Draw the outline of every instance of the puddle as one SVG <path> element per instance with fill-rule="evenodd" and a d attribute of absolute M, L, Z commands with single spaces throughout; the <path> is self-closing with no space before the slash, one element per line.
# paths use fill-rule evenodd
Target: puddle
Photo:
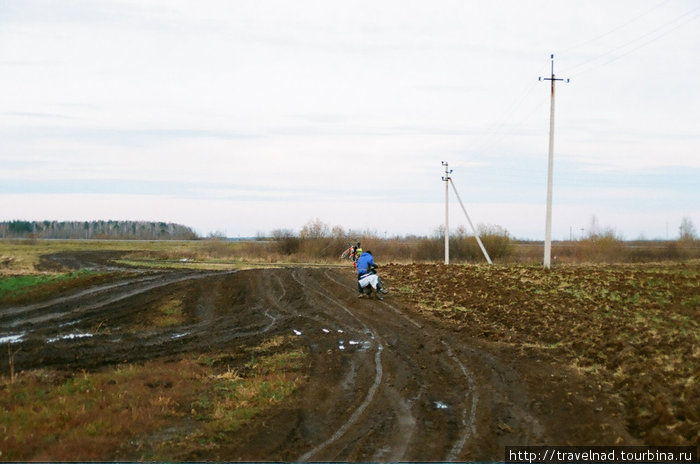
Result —
<path fill-rule="evenodd" d="M 444 403 L 439 401 L 435 401 L 434 404 L 435 408 L 438 409 L 447 409 L 449 408 L 447 404 Z"/>
<path fill-rule="evenodd" d="M 48 338 L 47 343 L 53 343 L 60 340 L 71 340 L 81 338 L 88 338 L 93 336 L 92 334 L 88 333 L 78 333 L 74 334 L 70 334 L 52 338 Z"/>
<path fill-rule="evenodd" d="M 325 328 L 324 328 L 321 330 L 325 333 L 330 333 L 330 330 Z"/>
<path fill-rule="evenodd" d="M 339 347 L 338 345 L 339 350 L 345 350 L 344 340 L 340 340 L 338 341 Z"/>
<path fill-rule="evenodd" d="M 185 333 L 176 334 L 171 337 L 171 339 L 177 339 L 181 338 L 190 334 L 190 332 L 183 332 Z"/>
<path fill-rule="evenodd" d="M 337 332 L 340 333 L 344 333 L 342 329 L 338 329 Z"/>
<path fill-rule="evenodd" d="M 357 348 L 357 351 L 365 351 L 370 349 L 371 347 L 371 342 L 369 341 L 359 341 L 351 340 L 347 343 Z"/>
<path fill-rule="evenodd" d="M 58 325 L 58 327 L 62 327 L 71 326 L 76 324 L 81 321 L 79 320 L 75 320 L 73 321 L 65 322 Z"/>
<path fill-rule="evenodd" d="M 0 337 L 0 344 L 13 343 L 18 343 L 22 341 L 22 337 L 25 335 L 24 333 L 16 335 L 12 335 Z"/>
<path fill-rule="evenodd" d="M 293 329 L 293 333 L 297 336 L 301 336 L 302 334 L 303 333 L 295 329 Z"/>

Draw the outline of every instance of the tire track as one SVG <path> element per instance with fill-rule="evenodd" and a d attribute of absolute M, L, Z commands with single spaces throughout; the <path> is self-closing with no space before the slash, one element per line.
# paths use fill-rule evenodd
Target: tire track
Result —
<path fill-rule="evenodd" d="M 210 337 L 217 335 L 217 340 L 228 342 L 235 340 L 265 334 L 274 328 L 280 321 L 291 317 L 283 315 L 281 301 L 287 293 L 278 276 L 275 276 L 280 284 L 281 294 L 277 297 L 272 294 L 273 290 L 273 285 L 269 285 L 270 291 L 260 291 L 268 287 L 266 279 L 263 283 L 258 282 L 257 294 L 259 295 L 259 305 L 263 315 L 270 321 L 263 325 L 259 322 L 237 327 L 235 332 L 231 332 L 231 328 L 226 325 L 221 326 L 209 317 L 206 318 L 198 323 L 189 326 L 189 330 L 182 336 L 177 338 L 182 338 L 186 337 L 194 341 L 200 337 Z M 227 271 L 208 275 L 211 277 L 235 273 L 236 271 Z M 274 308 L 265 308 L 266 304 L 270 305 Z M 213 307 L 213 302 L 208 305 Z"/>
<path fill-rule="evenodd" d="M 120 292 L 113 296 L 104 299 L 96 303 L 76 307 L 68 312 L 62 311 L 51 312 L 30 318 L 18 319 L 9 324 L 10 327 L 16 327 L 27 324 L 34 324 L 49 321 L 61 317 L 76 315 L 96 310 L 108 305 L 148 292 L 155 289 L 187 281 L 201 279 L 218 275 L 223 275 L 238 272 L 236 271 L 228 271 L 219 273 L 207 273 L 183 276 L 177 277 L 156 283 L 145 285 L 131 291 L 124 292 Z M 64 304 L 61 300 L 58 304 Z M 91 295 L 88 291 L 87 296 Z"/>
<path fill-rule="evenodd" d="M 464 430 L 460 438 L 447 455 L 446 460 L 451 461 L 457 460 L 469 438 L 477 435 L 476 422 L 477 406 L 479 401 L 479 397 L 474 379 L 471 373 L 454 353 L 452 347 L 444 340 L 440 340 L 441 344 L 446 348 L 447 354 L 457 365 L 467 381 L 469 389 L 465 397 L 465 402 L 471 399 L 471 405 L 467 413 L 467 408 L 463 408 L 462 423 Z M 408 316 L 390 304 L 382 301 L 383 305 L 388 307 L 418 328 L 423 326 L 416 322 Z"/>
<path fill-rule="evenodd" d="M 101 293 L 105 293 L 111 290 L 122 287 L 134 284 L 142 284 L 147 281 L 155 280 L 163 276 L 163 274 L 159 274 L 147 277 L 141 277 L 130 279 L 124 281 L 108 284 L 100 285 L 86 289 L 72 295 L 55 298 L 41 302 L 24 305 L 5 308 L 0 310 L 2 317 L 13 316 L 26 312 L 42 309 L 60 304 L 68 303 L 89 296 L 95 296 Z"/>
<path fill-rule="evenodd" d="M 380 338 L 374 329 L 369 327 L 363 322 L 346 306 L 342 304 L 335 299 L 315 289 L 301 281 L 296 274 L 296 272 L 292 272 L 292 276 L 295 281 L 308 290 L 322 297 L 343 310 L 358 322 L 370 333 L 377 342 L 377 350 L 374 357 L 375 371 L 375 375 L 374 380 L 367 393 L 363 401 L 355 410 L 344 424 L 342 425 L 326 440 L 298 458 L 299 461 L 308 461 L 312 457 L 345 435 L 365 411 L 367 407 L 371 404 L 382 381 L 383 375 L 383 367 L 381 357 L 382 352 L 384 348 Z"/>
<path fill-rule="evenodd" d="M 479 397 L 475 382 L 472 374 L 454 353 L 452 347 L 444 340 L 440 340 L 441 344 L 445 347 L 448 357 L 456 363 L 461 373 L 466 378 L 469 389 L 465 396 L 465 404 L 471 403 L 469 407 L 462 408 L 462 420 L 461 420 L 463 431 L 460 437 L 450 450 L 446 457 L 446 461 L 453 461 L 458 459 L 466 444 L 469 439 L 476 436 L 476 420 Z M 418 329 L 423 329 L 423 325 L 419 323 L 394 306 L 381 299 L 378 303 L 388 308 Z M 345 287 L 346 285 L 328 274 L 326 270 L 323 275 L 337 284 Z"/>
<path fill-rule="evenodd" d="M 304 383 L 295 396 L 249 424 L 245 429 L 216 440 L 216 450 L 208 444 L 191 457 L 219 461 L 231 458 L 254 461 L 329 459 L 356 461 L 490 461 L 502 456 L 503 446 L 514 443 L 545 443 L 578 438 L 623 437 L 624 425 L 607 435 L 597 431 L 601 417 L 589 411 L 588 397 L 577 400 L 566 392 L 589 392 L 575 381 L 548 385 L 550 369 L 540 373 L 537 369 L 548 367 L 550 358 L 528 352 L 514 352 L 511 347 L 467 336 L 459 328 L 412 310 L 410 299 L 375 301 L 354 298 L 355 283 L 347 269 L 291 268 L 238 272 L 175 271 L 144 274 L 140 278 L 117 276 L 115 280 L 59 297 L 22 306 L 0 309 L 0 325 L 5 329 L 10 321 L 21 329 L 5 338 L 18 351 L 14 361 L 22 370 L 41 368 L 73 372 L 151 359 L 169 362 L 184 353 L 224 353 L 236 363 L 245 363 L 249 347 L 259 346 L 275 335 L 287 334 L 285 344 L 310 351 L 303 369 Z M 148 318 L 173 299 L 179 300 L 184 317 L 176 326 L 155 326 Z M 571 414 L 588 414 L 587 421 L 566 429 Z M 567 414 L 556 420 L 551 418 L 554 406 L 563 404 Z M 345 336 L 324 328 L 333 323 L 345 330 Z M 294 327 L 305 331 L 298 340 L 288 335 Z M 70 331 L 69 337 L 52 337 L 56 331 Z M 22 320 L 23 316 L 33 318 L 36 324 Z M 3 374 L 10 367 L 0 363 Z"/>
<path fill-rule="evenodd" d="M 463 411 L 462 424 L 465 429 L 460 439 L 452 448 L 446 458 L 447 461 L 453 461 L 458 459 L 467 441 L 471 437 L 476 436 L 476 422 L 477 406 L 479 399 L 474 380 L 470 372 L 454 353 L 450 345 L 442 339 L 441 341 L 447 351 L 448 356 L 456 363 L 467 380 L 469 386 L 469 390 L 465 398 L 471 397 L 471 407 L 468 416 L 466 407 Z"/>
<path fill-rule="evenodd" d="M 402 317 L 417 328 L 422 329 L 423 326 L 392 305 L 383 300 L 379 300 L 383 305 L 388 307 L 397 314 Z M 324 276 L 335 283 L 346 288 L 347 284 L 339 281 L 333 277 L 328 274 L 328 271 L 324 271 Z"/>
<path fill-rule="evenodd" d="M 374 381 L 367 394 L 362 404 L 357 408 L 346 422 L 330 437 L 325 441 L 308 452 L 298 458 L 298 461 L 308 461 L 313 456 L 341 438 L 357 421 L 372 401 L 382 381 L 383 371 L 381 360 L 381 354 L 383 350 L 383 346 L 379 344 L 375 356 L 375 364 L 376 368 Z"/>
<path fill-rule="evenodd" d="M 392 360 L 393 370 L 382 388 L 383 397 L 389 402 L 388 406 L 393 415 L 385 425 L 394 431 L 384 438 L 386 441 L 384 446 L 377 449 L 372 456 L 372 461 L 400 461 L 411 460 L 411 453 L 421 452 L 420 438 L 416 443 L 415 435 L 419 422 L 425 424 L 439 418 L 434 417 L 434 410 L 430 401 L 418 401 L 428 389 L 424 383 L 419 381 L 415 383 L 418 377 L 430 383 L 430 377 L 435 373 L 430 371 L 422 372 L 427 367 L 418 363 L 409 355 L 416 347 L 416 343 L 402 344 L 396 340 L 406 333 L 415 334 L 415 328 L 423 329 L 423 326 L 384 300 L 373 302 L 368 307 L 388 307 L 403 318 L 397 319 L 388 319 L 379 312 L 373 311 L 371 317 L 379 317 L 379 322 L 391 324 L 384 328 L 394 341 L 388 346 L 387 361 Z M 326 271 L 323 276 L 347 293 L 355 293 L 347 290 L 348 285 Z M 399 380 L 399 385 L 395 386 L 396 381 L 390 377 L 401 377 L 401 372 L 408 373 L 409 382 Z M 410 323 L 401 327 L 403 321 Z M 409 396 L 409 390 L 416 393 Z M 389 359 L 389 352 L 394 355 Z M 431 442 L 428 447 L 434 447 Z"/>
<path fill-rule="evenodd" d="M 83 290 L 83 297 L 74 307 L 62 301 L 55 307 L 48 306 L 48 312 L 29 319 L 13 318 L 11 325 L 23 327 L 21 344 L 26 348 L 20 352 L 17 360 L 25 369 L 44 364 L 55 365 L 69 364 L 78 360 L 81 365 L 90 366 L 120 361 L 146 359 L 165 354 L 172 354 L 211 347 L 212 340 L 221 345 L 271 332 L 283 320 L 290 317 L 277 312 L 275 307 L 266 304 L 277 297 L 269 292 L 256 291 L 259 309 L 249 308 L 247 312 L 259 320 L 254 322 L 247 316 L 249 323 L 242 325 L 235 324 L 227 314 L 215 319 L 212 313 L 197 316 L 199 320 L 171 327 L 154 327 L 134 333 L 122 330 L 97 334 L 93 329 L 76 329 L 78 320 L 92 320 L 101 313 L 121 313 L 121 307 L 133 308 L 132 313 L 139 312 L 140 302 L 118 304 L 127 298 L 139 297 L 146 298 L 157 289 L 164 288 L 184 282 L 200 281 L 199 287 L 206 289 L 212 287 L 217 294 L 217 285 L 230 285 L 228 280 L 221 281 L 220 277 L 234 274 L 238 271 L 169 274 L 167 279 L 154 282 L 151 278 L 149 284 L 129 289 L 124 288 L 123 282 L 108 289 L 100 288 L 101 296 L 96 300 L 89 301 L 94 289 Z M 56 326 L 55 319 L 81 318 L 68 324 Z M 208 298 L 204 304 L 214 309 L 218 303 Z M 69 327 L 67 336 L 56 332 L 64 325 Z M 72 336 L 76 332 L 88 333 L 83 340 Z M 280 287 L 280 299 L 284 297 L 285 289 Z"/>

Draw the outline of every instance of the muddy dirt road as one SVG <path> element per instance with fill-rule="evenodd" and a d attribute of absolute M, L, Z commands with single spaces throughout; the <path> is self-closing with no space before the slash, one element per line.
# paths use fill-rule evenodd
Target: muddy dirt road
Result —
<path fill-rule="evenodd" d="M 354 461 L 503 460 L 505 445 L 543 445 L 636 444 L 624 430 L 620 407 L 612 398 L 601 397 L 574 372 L 562 370 L 544 353 L 524 347 L 519 348 L 469 339 L 443 322 L 426 318 L 410 308 L 412 303 L 387 296 L 384 301 L 357 299 L 353 270 L 333 268 L 286 268 L 223 272 L 185 271 L 151 271 L 23 306 L 0 307 L 0 337 L 15 337 L 16 365 L 22 368 L 55 367 L 70 369 L 95 369 L 103 366 L 256 343 L 275 334 L 293 335 L 310 350 L 311 367 L 308 380 L 291 401 L 261 418 L 212 456 L 192 456 L 201 459 L 248 460 L 349 460 Z M 147 320 L 145 312 L 157 302 L 175 295 L 184 302 L 186 322 L 174 326 L 129 330 Z M 74 267 L 106 265 L 106 256 L 53 256 L 53 262 Z"/>

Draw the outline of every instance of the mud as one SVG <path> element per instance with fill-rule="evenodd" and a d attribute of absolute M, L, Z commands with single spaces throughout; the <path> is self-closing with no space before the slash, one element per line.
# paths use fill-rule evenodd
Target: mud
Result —
<path fill-rule="evenodd" d="M 192 456 L 188 459 L 243 460 L 406 461 L 460 460 L 475 461 L 503 460 L 506 445 L 587 445 L 640 444 L 625 431 L 621 408 L 615 398 L 588 386 L 577 372 L 565 369 L 545 351 L 470 338 L 455 326 L 415 310 L 410 302 L 388 294 L 384 301 L 358 299 L 352 269 L 288 268 L 229 272 L 177 271 L 149 272 L 21 306 L 0 306 L 0 338 L 9 337 L 18 350 L 14 362 L 20 368 L 98 369 L 103 366 L 251 345 L 278 334 L 294 334 L 310 351 L 311 366 L 308 381 L 292 400 L 262 416 L 212 455 Z M 183 301 L 186 322 L 175 326 L 142 328 L 148 311 L 157 302 L 174 296 Z M 110 268 L 110 256 L 94 254 L 47 256 L 44 266 Z M 7 362 L 0 364 L 1 374 L 8 374 Z"/>

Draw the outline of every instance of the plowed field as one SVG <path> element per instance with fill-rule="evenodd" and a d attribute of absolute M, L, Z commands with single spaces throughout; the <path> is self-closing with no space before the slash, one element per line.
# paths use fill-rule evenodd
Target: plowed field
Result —
<path fill-rule="evenodd" d="M 389 266 L 380 269 L 392 293 L 382 301 L 357 298 L 352 268 L 284 268 L 218 272 L 178 270 L 145 271 L 21 304 L 0 304 L 0 339 L 9 344 L 14 369 L 20 372 L 13 384 L 8 381 L 10 355 L 0 363 L 4 379 L 0 391 L 0 425 L 5 433 L 0 459 L 336 460 L 368 461 L 503 460 L 505 445 L 679 444 L 698 443 L 698 265 L 688 266 L 669 281 L 662 273 L 613 268 L 614 284 L 602 282 L 606 269 L 563 269 L 548 274 L 526 267 Z M 82 394 L 82 407 L 60 411 L 63 430 L 40 434 L 44 404 L 63 404 Z M 113 268 L 104 254 L 56 255 L 44 262 L 66 267 Z M 244 391 L 258 378 L 269 392 L 263 407 Z M 117 389 L 127 376 L 139 379 L 143 392 L 139 396 Z M 78 415 L 94 414 L 80 426 Z M 650 305 L 649 312 L 638 312 L 639 305 Z M 109 442 L 109 432 L 124 438 Z M 246 416 L 234 426 L 232 416 Z"/>
<path fill-rule="evenodd" d="M 516 347 L 533 347 L 550 353 L 563 365 L 574 366 L 583 375 L 586 384 L 619 399 L 629 431 L 649 444 L 697 445 L 700 441 L 700 265 L 696 262 L 676 264 L 563 266 L 550 273 L 532 266 L 442 266 L 438 265 L 390 266 L 384 271 L 390 278 L 401 285 L 400 292 L 414 302 L 422 312 L 450 322 L 462 335 L 503 343 Z"/>

